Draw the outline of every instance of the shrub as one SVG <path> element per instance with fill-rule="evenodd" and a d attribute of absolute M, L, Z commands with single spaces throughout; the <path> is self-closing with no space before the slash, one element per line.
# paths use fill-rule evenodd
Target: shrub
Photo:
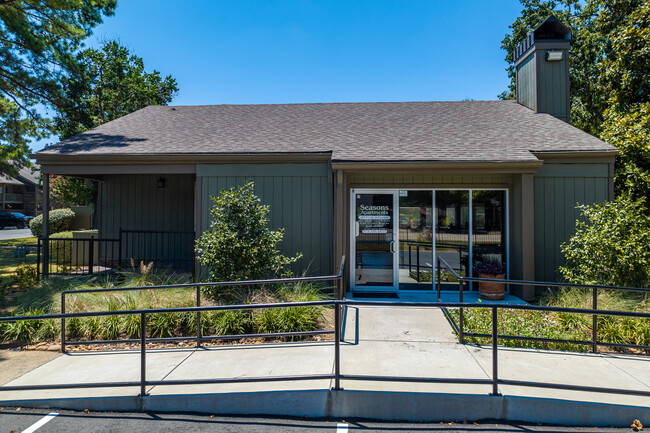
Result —
<path fill-rule="evenodd" d="M 72 247 L 73 241 L 50 241 L 50 259 L 59 266 L 70 266 L 72 257 Z M 49 238 L 56 239 L 72 239 L 72 232 L 67 231 L 54 234 Z"/>
<path fill-rule="evenodd" d="M 251 329 L 251 312 L 247 310 L 227 310 L 215 315 L 215 330 L 217 335 L 235 335 L 248 333 Z"/>
<path fill-rule="evenodd" d="M 79 317 L 72 317 L 66 320 L 66 332 L 69 338 L 75 338 L 79 337 L 82 333 L 83 323 Z"/>
<path fill-rule="evenodd" d="M 75 213 L 70 209 L 57 209 L 50 211 L 49 217 L 49 231 L 50 235 L 64 231 L 69 230 L 75 217 Z M 43 215 L 39 215 L 30 221 L 30 230 L 34 236 L 42 236 Z"/>
<path fill-rule="evenodd" d="M 650 250 L 646 247 L 650 242 L 650 220 L 643 199 L 633 200 L 626 197 L 619 197 L 616 201 L 590 206 L 583 205 L 578 207 L 585 221 L 576 221 L 576 232 L 569 242 L 562 245 L 562 250 L 566 257 L 567 264 L 559 269 L 565 278 L 574 283 L 578 283 L 646 287 L 650 281 Z"/>
<path fill-rule="evenodd" d="M 24 263 L 19 265 L 16 269 L 15 274 L 15 281 L 19 288 L 22 290 L 33 288 L 36 284 L 38 280 L 37 274 L 37 270 L 35 265 L 29 265 Z"/>
<path fill-rule="evenodd" d="M 102 331 L 102 337 L 109 340 L 114 340 L 118 338 L 121 332 L 121 320 L 119 315 L 111 315 L 102 317 L 100 323 Z M 120 306 L 118 302 L 114 299 L 109 300 L 107 311 L 118 311 Z"/>
<path fill-rule="evenodd" d="M 19 320 L 21 321 L 10 322 L 5 325 L 4 330 L 4 341 L 16 341 L 24 343 L 30 343 L 34 340 L 41 325 L 41 323 L 37 320 Z M 18 311 L 16 315 L 30 316 L 31 315 L 41 315 L 45 313 L 41 310 L 37 309 L 26 311 Z"/>
<path fill-rule="evenodd" d="M 50 191 L 51 199 L 55 202 L 70 206 L 78 205 L 81 206 L 93 204 L 97 189 L 97 181 L 78 178 L 52 175 L 50 179 Z"/>
<path fill-rule="evenodd" d="M 148 314 L 146 318 L 147 323 L 147 327 L 151 336 L 160 338 L 165 337 L 172 337 L 177 329 L 179 322 L 179 315 L 176 313 L 154 313 L 152 314 Z M 165 308 L 170 308 L 169 306 L 165 306 Z"/>
<path fill-rule="evenodd" d="M 591 330 L 588 325 L 573 327 L 567 327 L 558 320 L 556 316 L 546 314 L 540 311 L 510 310 L 499 309 L 498 314 L 498 335 L 506 335 L 530 337 L 589 341 L 592 337 Z M 492 311 L 488 308 L 466 308 L 464 314 L 464 322 L 465 332 L 492 334 Z M 547 349 L 581 351 L 589 351 L 589 346 L 566 343 L 553 342 L 528 341 L 512 339 L 501 339 L 498 344 L 509 347 L 525 347 Z M 469 343 L 487 344 L 492 339 L 484 337 L 466 337 L 465 340 Z M 453 309 L 449 312 L 458 324 L 459 314 L 458 309 Z"/>
<path fill-rule="evenodd" d="M 255 314 L 255 325 L 258 333 L 303 332 L 315 329 L 320 315 L 319 309 L 314 307 L 292 307 L 288 308 L 282 308 L 266 309 Z"/>
<path fill-rule="evenodd" d="M 139 338 L 141 329 L 141 319 L 140 314 L 132 314 L 124 316 L 123 321 L 124 330 L 129 338 Z M 136 300 L 129 295 L 126 300 L 125 305 L 125 310 L 134 310 L 138 309 Z"/>
<path fill-rule="evenodd" d="M 300 258 L 301 254 L 291 257 L 287 257 L 280 253 L 278 245 L 283 240 L 283 230 L 272 230 L 268 227 L 269 221 L 269 206 L 262 205 L 259 198 L 254 193 L 254 183 L 248 180 L 244 186 L 223 191 L 218 197 L 212 197 L 214 204 L 210 211 L 212 218 L 209 229 L 202 234 L 195 247 L 198 259 L 207 270 L 211 281 L 235 281 L 272 278 L 289 275 L 289 266 Z M 206 287 L 204 292 L 215 300 L 226 289 L 217 287 Z"/>
<path fill-rule="evenodd" d="M 37 332 L 37 338 L 40 340 L 47 340 L 56 338 L 59 334 L 60 330 L 60 321 L 53 319 L 42 320 L 40 326 Z"/>
<path fill-rule="evenodd" d="M 84 318 L 81 318 L 80 333 L 86 338 L 90 340 L 95 340 L 100 336 L 101 332 L 102 325 L 100 317 L 88 317 Z"/>

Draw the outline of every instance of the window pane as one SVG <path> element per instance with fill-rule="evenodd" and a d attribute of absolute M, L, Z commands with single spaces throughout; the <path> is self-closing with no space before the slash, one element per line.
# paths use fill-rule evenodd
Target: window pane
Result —
<path fill-rule="evenodd" d="M 505 221 L 505 191 L 473 191 L 472 201 L 473 215 L 472 241 L 473 247 L 473 264 L 474 268 L 479 262 L 499 262 L 505 264 L 506 260 Z"/>
<path fill-rule="evenodd" d="M 399 228 L 400 232 L 399 259 L 399 290 L 432 290 L 433 286 L 432 278 L 433 252 L 433 242 L 432 235 L 433 215 L 432 204 L 433 200 L 432 191 L 399 190 Z"/>
<path fill-rule="evenodd" d="M 443 259 L 461 276 L 466 276 L 469 264 L 469 191 L 436 191 L 435 203 L 436 207 L 436 254 Z M 451 272 L 444 270 L 442 274 L 442 280 L 448 282 L 456 281 Z M 457 289 L 457 284 L 443 284 L 443 289 Z"/>

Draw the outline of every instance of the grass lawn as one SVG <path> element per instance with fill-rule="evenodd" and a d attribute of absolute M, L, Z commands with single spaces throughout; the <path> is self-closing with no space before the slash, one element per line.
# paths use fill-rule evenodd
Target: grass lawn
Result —
<path fill-rule="evenodd" d="M 9 278 L 13 277 L 16 267 L 22 263 L 36 264 L 36 255 L 35 251 L 31 251 L 26 257 L 25 259 L 19 259 L 14 257 L 14 248 L 4 248 L 0 247 L 0 278 L 4 277 Z"/>
<path fill-rule="evenodd" d="M 13 239 L 0 240 L 0 247 L 3 246 L 16 246 L 21 244 L 30 245 L 35 245 L 37 242 L 37 237 L 33 236 L 29 237 Z"/>
<path fill-rule="evenodd" d="M 583 314 L 514 310 L 498 310 L 498 334 L 505 335 L 587 341 L 592 340 L 592 316 Z M 617 344 L 650 345 L 650 319 L 598 316 L 598 341 Z M 650 312 L 650 305 L 646 296 L 628 292 L 619 292 L 600 290 L 598 297 L 598 306 L 600 310 L 643 312 Z M 549 293 L 537 302 L 541 305 L 560 307 L 591 309 L 592 305 L 592 290 L 563 288 Z M 492 324 L 491 309 L 487 308 L 465 309 L 465 332 L 491 334 Z M 582 351 L 591 351 L 591 346 L 566 343 L 555 343 L 512 340 L 499 340 L 499 344 L 510 347 L 525 347 L 547 349 Z M 470 343 L 489 344 L 490 338 L 469 337 L 465 340 Z M 450 310 L 452 316 L 458 324 L 458 310 Z"/>

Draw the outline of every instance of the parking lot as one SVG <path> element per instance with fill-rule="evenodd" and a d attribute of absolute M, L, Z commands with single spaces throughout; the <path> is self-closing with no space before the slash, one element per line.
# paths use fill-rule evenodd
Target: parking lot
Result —
<path fill-rule="evenodd" d="M 32 236 L 30 229 L 3 228 L 5 229 L 0 229 L 0 241 L 5 240 L 21 238 L 30 237 Z"/>

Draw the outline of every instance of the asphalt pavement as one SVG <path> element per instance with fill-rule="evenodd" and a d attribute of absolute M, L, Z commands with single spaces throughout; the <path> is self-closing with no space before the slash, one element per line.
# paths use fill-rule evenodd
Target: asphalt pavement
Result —
<path fill-rule="evenodd" d="M 153 431 L 157 433 L 184 431 L 199 432 L 208 431 L 254 433 L 305 432 L 330 432 L 341 433 L 349 431 L 378 432 L 437 432 L 441 433 L 454 432 L 614 432 L 632 431 L 630 428 L 605 428 L 554 426 L 520 423 L 504 423 L 496 421 L 489 421 L 474 423 L 459 421 L 453 421 L 438 423 L 396 423 L 372 422 L 361 420 L 340 420 L 252 417 L 229 417 L 189 414 L 93 412 L 58 411 L 54 410 L 0 407 L 0 432 L 38 431 L 39 433 L 56 432 L 80 432 Z"/>
<path fill-rule="evenodd" d="M 29 237 L 33 236 L 30 229 L 3 228 L 0 231 L 0 240 L 5 240 L 21 238 Z"/>

